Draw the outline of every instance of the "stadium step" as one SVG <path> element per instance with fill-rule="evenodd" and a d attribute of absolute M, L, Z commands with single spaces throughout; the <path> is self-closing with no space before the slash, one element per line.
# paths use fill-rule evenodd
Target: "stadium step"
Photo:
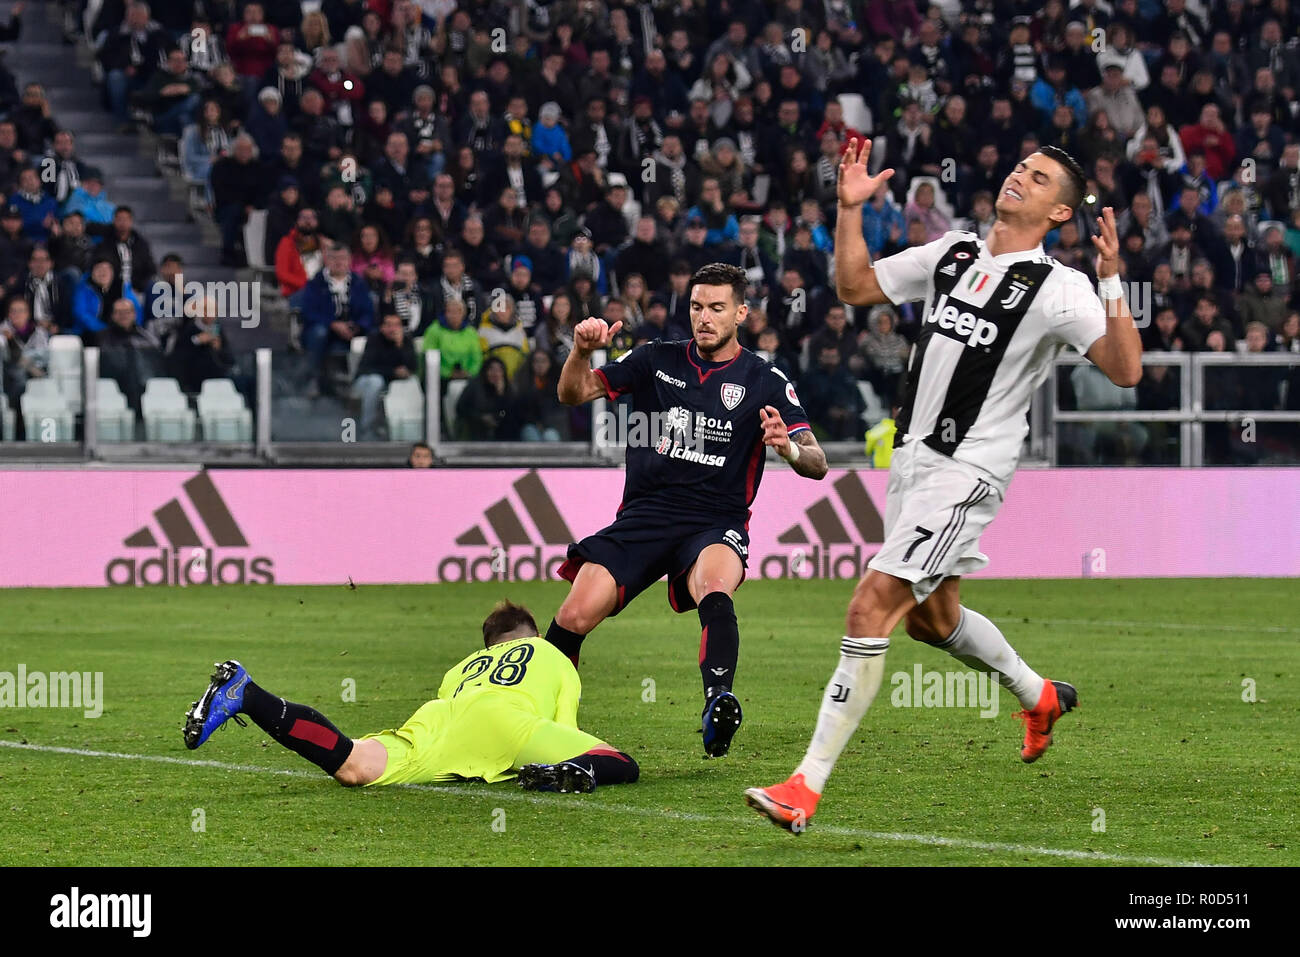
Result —
<path fill-rule="evenodd" d="M 78 133 L 76 137 L 76 150 L 78 158 L 92 165 L 100 165 L 100 157 L 124 157 L 135 156 L 139 138 L 115 133 Z M 56 117 L 61 118 L 56 112 Z"/>
<path fill-rule="evenodd" d="M 166 241 L 178 244 L 197 245 L 201 237 L 197 228 L 193 223 L 181 222 L 160 221 L 151 224 L 150 229 L 151 241 L 154 237 L 159 241 Z"/>
<path fill-rule="evenodd" d="M 106 153 L 97 155 L 93 158 L 93 163 L 100 168 L 105 178 L 105 183 L 114 183 L 125 177 L 137 176 L 141 167 L 140 158 L 133 154 L 124 155 L 120 154 L 115 155 Z"/>
<path fill-rule="evenodd" d="M 103 170 L 106 195 L 115 204 L 132 206 L 139 231 L 148 239 L 156 260 L 173 251 L 184 257 L 186 280 L 217 282 L 235 280 L 235 270 L 220 265 L 219 238 L 212 223 L 191 221 L 185 183 L 159 175 L 156 166 L 157 139 L 148 133 L 136 136 L 117 134 L 118 121 L 104 108 L 100 90 L 93 84 L 90 69 L 94 56 L 84 42 L 74 46 L 62 44 L 58 8 L 53 4 L 31 4 L 32 9 L 24 20 L 22 40 L 4 49 L 5 65 L 13 72 L 19 89 L 29 81 L 44 85 L 56 125 L 76 133 L 78 158 Z M 264 340 L 275 331 L 263 320 L 264 331 L 246 329 Z M 251 345 L 254 336 L 244 335 Z"/>
<path fill-rule="evenodd" d="M 99 111 L 92 112 L 68 110 L 54 114 L 55 120 L 60 126 L 74 130 L 77 134 L 94 133 L 113 133 L 118 125 L 111 113 Z M 89 107 L 98 103 L 97 98 L 91 102 L 83 102 L 83 106 Z M 96 97 L 93 91 L 87 90 L 87 97 Z"/>
<path fill-rule="evenodd" d="M 65 112 L 83 109 L 88 105 L 88 98 L 93 97 L 97 103 L 99 94 L 87 77 L 84 82 L 80 81 L 75 85 L 65 83 L 60 85 L 46 84 L 46 96 L 50 103 L 55 117 L 61 120 L 62 116 Z"/>
<path fill-rule="evenodd" d="M 156 260 L 160 261 L 163 256 L 169 253 L 175 253 L 181 256 L 188 270 L 188 266 L 202 266 L 219 267 L 220 251 L 207 246 L 199 245 L 189 242 L 179 242 L 168 239 L 164 236 L 156 236 L 150 235 L 149 240 Z M 225 279 L 234 279 L 233 270 L 231 270 Z"/>

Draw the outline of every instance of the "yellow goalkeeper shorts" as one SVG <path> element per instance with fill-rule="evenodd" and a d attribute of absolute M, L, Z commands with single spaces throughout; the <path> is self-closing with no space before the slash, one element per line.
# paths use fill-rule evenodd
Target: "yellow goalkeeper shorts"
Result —
<path fill-rule="evenodd" d="M 510 779 L 518 767 L 533 763 L 550 764 L 572 758 L 604 743 L 599 739 L 579 729 L 562 725 L 531 712 L 521 696 L 484 689 L 472 689 L 452 700 L 435 699 L 424 704 L 401 727 L 362 736 L 379 740 L 389 754 L 385 772 L 370 785 L 445 782 L 466 779 L 481 779 L 490 783 Z"/>

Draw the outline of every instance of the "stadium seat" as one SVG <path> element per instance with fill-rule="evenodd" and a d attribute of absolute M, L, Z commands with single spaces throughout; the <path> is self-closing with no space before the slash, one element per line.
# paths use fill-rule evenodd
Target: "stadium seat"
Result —
<path fill-rule="evenodd" d="M 890 410 L 885 408 L 871 383 L 866 381 L 858 381 L 857 385 L 864 404 L 864 410 L 861 417 L 868 428 L 872 427 L 887 415 Z"/>
<path fill-rule="evenodd" d="M 939 179 L 933 176 L 916 176 L 909 181 L 906 202 L 909 203 L 913 201 L 917 190 L 922 183 L 928 183 L 933 187 L 935 207 L 951 222 L 955 217 L 955 213 Z"/>
<path fill-rule="evenodd" d="M 247 407 L 243 396 L 236 391 L 233 381 L 229 379 L 208 379 L 203 382 L 197 402 L 204 440 L 210 441 L 223 441 L 252 442 L 253 427 L 251 411 Z"/>
<path fill-rule="evenodd" d="M 135 414 L 130 408 L 116 381 L 111 379 L 98 379 L 97 384 L 96 403 L 96 424 L 98 439 L 102 442 L 115 442 L 132 441 L 135 437 Z"/>
<path fill-rule="evenodd" d="M 415 441 L 423 438 L 424 428 L 424 395 L 418 381 L 412 377 L 407 379 L 396 379 L 389 383 L 384 399 L 385 413 L 388 422 L 389 438 L 393 441 Z"/>
<path fill-rule="evenodd" d="M 30 397 L 33 401 L 52 402 L 58 401 L 68 405 L 67 400 L 54 379 L 49 377 L 28 379 L 23 396 L 24 400 Z"/>
<path fill-rule="evenodd" d="M 873 119 L 872 112 L 861 93 L 840 93 L 837 98 L 842 110 L 843 120 L 850 127 L 868 135 L 873 128 Z"/>
<path fill-rule="evenodd" d="M 248 267 L 259 270 L 274 270 L 273 265 L 268 265 L 265 259 L 265 241 L 268 212 L 264 209 L 254 209 L 248 215 L 243 232 L 243 239 Z"/>
<path fill-rule="evenodd" d="M 448 384 L 442 402 L 443 413 L 448 436 L 455 436 L 457 417 L 457 404 L 462 394 L 469 383 L 469 379 L 453 379 Z"/>
<path fill-rule="evenodd" d="M 351 382 L 355 380 L 361 359 L 367 343 L 367 336 L 356 335 L 349 342 L 349 350 L 347 362 L 348 381 Z"/>
<path fill-rule="evenodd" d="M 141 402 L 147 441 L 194 441 L 196 418 L 175 378 L 154 378 L 148 380 Z"/>
<path fill-rule="evenodd" d="M 27 442 L 73 441 L 74 437 L 74 415 L 54 381 L 46 378 L 29 380 L 20 401 L 24 420 Z"/>
<path fill-rule="evenodd" d="M 83 344 L 80 336 L 70 335 L 55 335 L 50 338 L 49 377 L 54 381 L 74 412 L 80 412 L 82 401 L 82 360 Z"/>
<path fill-rule="evenodd" d="M 0 440 L 7 442 L 15 442 L 16 428 L 16 414 L 14 410 L 10 409 L 7 396 L 0 390 Z"/>

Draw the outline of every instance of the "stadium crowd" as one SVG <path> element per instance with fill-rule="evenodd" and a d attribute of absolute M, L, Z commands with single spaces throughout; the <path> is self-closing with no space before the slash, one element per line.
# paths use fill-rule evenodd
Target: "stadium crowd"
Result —
<path fill-rule="evenodd" d="M 1050 142 L 1083 163 L 1094 201 L 1046 240 L 1047 253 L 1092 275 L 1089 220 L 1105 205 L 1119 213 L 1123 279 L 1147 284 L 1148 349 L 1300 352 L 1300 14 L 1285 0 L 935 0 L 322 0 L 171 0 L 154 4 L 99 0 L 86 39 L 96 50 L 104 104 L 127 130 L 144 114 L 155 134 L 174 137 L 186 175 L 205 182 L 228 266 L 265 261 L 298 317 L 315 393 L 335 387 L 323 369 L 356 335 L 368 336 L 356 387 L 372 401 L 388 380 L 420 373 L 419 344 L 440 350 L 443 390 L 454 382 L 461 438 L 581 438 L 585 414 L 557 405 L 555 383 L 578 321 L 593 314 L 625 323 L 614 356 L 645 340 L 688 336 L 688 279 L 699 265 L 720 259 L 747 270 L 750 312 L 741 338 L 792 378 L 821 438 L 861 440 L 865 392 L 889 413 L 921 318 L 918 303 L 854 311 L 834 298 L 833 247 L 837 159 L 849 136 L 875 137 L 872 162 L 898 171 L 863 215 L 873 258 L 932 240 L 955 226 L 986 235 L 1002 180 L 1019 159 Z M 0 81 L 0 278 L 8 298 L 0 334 L 11 404 L 25 375 L 40 374 L 42 340 L 57 329 L 95 341 L 140 340 L 170 353 L 179 343 L 187 388 L 235 362 L 221 336 L 151 318 L 151 281 L 181 264 L 155 255 L 100 173 L 77 159 L 76 131 L 61 129 L 39 87 Z M 1085 375 L 1069 379 L 1079 407 L 1176 408 L 1179 395 L 1168 370 L 1152 369 L 1129 398 L 1093 394 Z M 1222 408 L 1300 409 L 1300 386 L 1280 373 L 1236 377 Z M 244 223 L 255 210 L 267 212 L 263 249 L 244 249 Z"/>

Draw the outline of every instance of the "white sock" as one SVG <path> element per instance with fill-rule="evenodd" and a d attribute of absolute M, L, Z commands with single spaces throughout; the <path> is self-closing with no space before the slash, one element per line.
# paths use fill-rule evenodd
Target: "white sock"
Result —
<path fill-rule="evenodd" d="M 877 693 L 882 682 L 885 657 L 889 646 L 889 638 L 853 638 L 845 636 L 842 641 L 840 661 L 825 690 L 815 731 L 806 754 L 795 773 L 802 773 L 809 788 L 820 794 L 838 758 L 853 735 Z"/>
<path fill-rule="evenodd" d="M 935 647 L 945 651 L 962 662 L 984 673 L 996 673 L 999 683 L 1014 694 L 1024 708 L 1031 709 L 1037 704 L 1043 689 L 1043 679 L 1021 659 L 995 624 L 979 613 L 961 605 L 961 617 L 957 627 L 948 639 Z"/>

